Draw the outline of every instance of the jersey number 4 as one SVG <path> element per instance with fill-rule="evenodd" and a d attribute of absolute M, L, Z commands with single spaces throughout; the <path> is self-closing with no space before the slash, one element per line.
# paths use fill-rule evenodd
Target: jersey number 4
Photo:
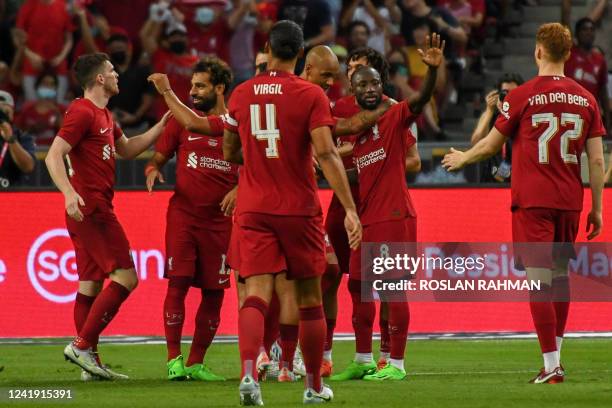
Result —
<path fill-rule="evenodd" d="M 263 141 L 267 141 L 267 147 L 265 151 L 267 158 L 279 158 L 278 145 L 278 141 L 280 138 L 280 132 L 278 128 L 276 128 L 276 108 L 274 104 L 265 104 L 265 116 L 266 128 L 262 130 L 261 121 L 261 108 L 259 104 L 250 104 L 250 111 L 251 133 L 258 140 Z"/>
<path fill-rule="evenodd" d="M 544 164 L 549 164 L 549 142 L 559 133 L 559 118 L 552 113 L 542 113 L 532 115 L 532 126 L 537 128 L 540 124 L 547 123 L 548 127 L 544 131 L 538 140 L 539 163 Z M 574 129 L 568 129 L 561 135 L 560 148 L 560 153 L 562 160 L 566 163 L 578 163 L 578 159 L 576 155 L 569 152 L 570 141 L 579 139 L 581 137 L 583 128 L 583 121 L 579 114 L 562 113 L 560 119 L 561 126 L 572 124 Z"/>

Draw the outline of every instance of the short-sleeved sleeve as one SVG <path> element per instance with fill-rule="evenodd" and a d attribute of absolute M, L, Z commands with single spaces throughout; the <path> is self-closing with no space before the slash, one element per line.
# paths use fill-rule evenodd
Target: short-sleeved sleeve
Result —
<path fill-rule="evenodd" d="M 216 137 L 223 136 L 224 126 L 224 121 L 222 117 L 220 116 L 215 115 L 206 116 L 209 123 L 210 128 L 210 132 L 209 136 L 211 136 Z"/>
<path fill-rule="evenodd" d="M 385 115 L 392 115 L 397 122 L 404 124 L 404 127 L 408 128 L 416 119 L 418 115 L 416 115 L 411 111 L 409 105 L 405 100 L 394 105 L 389 109 Z"/>
<path fill-rule="evenodd" d="M 123 131 L 117 122 L 114 122 L 113 133 L 113 137 L 115 141 L 122 137 L 124 133 Z"/>
<path fill-rule="evenodd" d="M 589 99 L 590 105 L 594 112 L 593 116 L 593 120 L 590 126 L 589 132 L 587 138 L 601 137 L 606 135 L 606 131 L 603 124 L 599 107 L 594 97 L 591 96 Z"/>
<path fill-rule="evenodd" d="M 179 141 L 179 137 L 183 130 L 183 129 L 175 118 L 171 118 L 167 123 L 155 146 L 155 151 L 161 153 L 164 157 L 169 158 L 173 157 L 178 147 Z"/>
<path fill-rule="evenodd" d="M 417 143 L 417 139 L 416 138 L 412 132 L 411 129 L 407 129 L 404 134 L 405 134 L 405 139 L 406 147 L 407 149 L 411 147 Z"/>
<path fill-rule="evenodd" d="M 86 134 L 94 121 L 95 115 L 92 109 L 85 108 L 74 104 L 73 106 L 69 107 L 66 113 L 64 121 L 59 131 L 57 136 L 62 138 L 74 148 Z"/>
<path fill-rule="evenodd" d="M 236 114 L 238 106 L 238 102 L 240 98 L 239 94 L 241 90 L 236 89 L 233 93 L 229 101 L 228 106 L 228 113 L 222 115 L 222 119 L 224 124 L 224 128 L 234 133 L 238 133 L 238 123 L 236 119 Z"/>
<path fill-rule="evenodd" d="M 513 138 L 515 135 L 520 123 L 521 117 L 522 106 L 519 88 L 518 88 L 508 93 L 502 104 L 502 108 L 500 111 L 494 126 L 500 133 L 506 137 Z"/>
<path fill-rule="evenodd" d="M 332 116 L 331 110 L 328 99 L 320 88 L 314 88 L 313 86 L 312 91 L 313 93 L 311 109 L 309 120 L 309 132 L 317 128 L 326 126 L 333 127 L 336 122 Z"/>

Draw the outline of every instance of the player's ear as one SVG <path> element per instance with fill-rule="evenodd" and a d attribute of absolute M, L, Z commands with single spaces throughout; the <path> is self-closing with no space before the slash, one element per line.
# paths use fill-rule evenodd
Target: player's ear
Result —
<path fill-rule="evenodd" d="M 225 92 L 225 85 L 221 84 L 219 84 L 215 86 L 215 93 L 219 96 L 223 96 Z"/>

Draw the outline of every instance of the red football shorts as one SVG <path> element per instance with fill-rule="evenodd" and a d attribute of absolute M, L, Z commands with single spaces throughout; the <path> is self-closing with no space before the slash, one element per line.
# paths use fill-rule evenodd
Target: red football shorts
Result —
<path fill-rule="evenodd" d="M 84 219 L 80 222 L 74 220 L 66 214 L 66 225 L 75 249 L 75 254 L 79 281 L 101 281 L 107 278 L 109 274 L 118 269 L 130 269 L 134 267 L 130 251 L 130 246 L 125 233 L 111 207 L 100 205 L 88 214 L 84 214 Z"/>
<path fill-rule="evenodd" d="M 363 227 L 363 234 L 362 243 L 400 243 L 404 242 L 413 243 L 417 240 L 417 217 L 406 217 L 405 219 L 386 221 L 368 225 Z M 361 253 L 362 249 L 358 248 L 357 250 L 351 251 L 349 280 L 363 280 L 362 274 Z M 377 253 L 371 255 L 374 257 L 380 255 Z M 387 254 L 392 256 L 395 254 Z"/>
<path fill-rule="evenodd" d="M 569 247 L 563 247 L 559 245 L 554 245 L 550 243 L 574 243 L 578 232 L 580 216 L 580 211 L 563 210 L 544 208 L 516 208 L 512 213 L 512 230 L 514 243 L 541 243 L 536 245 L 515 245 L 516 254 L 523 265 L 529 267 L 550 268 L 554 267 L 554 258 L 558 257 L 567 258 L 573 257 L 573 250 Z"/>
<path fill-rule="evenodd" d="M 205 228 L 205 221 L 194 217 L 178 209 L 169 206 L 167 217 L 166 238 L 166 260 L 165 277 L 192 277 L 192 286 L 207 289 L 227 289 L 230 285 L 230 270 L 226 265 L 226 254 L 229 243 L 231 231 L 231 224 L 228 219 L 227 229 L 211 230 Z"/>
<path fill-rule="evenodd" d="M 287 279 L 305 279 L 320 276 L 324 273 L 326 265 L 324 235 L 321 216 L 308 217 L 300 216 L 279 216 L 255 213 L 246 213 L 239 215 L 238 220 L 240 231 L 240 276 L 246 279 L 251 276 L 266 274 L 273 274 L 287 271 Z"/>
<path fill-rule="evenodd" d="M 240 237 L 240 229 L 237 223 L 237 217 L 233 224 L 231 234 L 229 246 L 227 253 L 227 263 L 233 270 L 240 271 L 240 251 L 239 247 Z"/>

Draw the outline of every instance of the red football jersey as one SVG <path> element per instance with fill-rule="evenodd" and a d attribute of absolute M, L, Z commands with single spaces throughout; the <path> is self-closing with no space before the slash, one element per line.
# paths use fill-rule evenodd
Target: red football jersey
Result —
<path fill-rule="evenodd" d="M 349 118 L 361 111 L 361 109 L 357 103 L 354 95 L 349 95 L 339 99 L 334 103 L 332 103 L 332 113 L 334 117 L 341 118 Z M 346 135 L 344 136 L 334 136 L 334 140 L 339 148 L 345 142 L 354 143 L 358 135 Z M 355 168 L 352 155 L 350 155 L 342 158 L 345 169 L 351 169 Z"/>
<path fill-rule="evenodd" d="M 225 196 L 238 182 L 237 166 L 228 162 L 223 159 L 222 145 L 223 123 L 220 117 L 212 115 L 207 117 L 213 134 L 209 136 L 200 134 L 192 134 L 179 124 L 175 118 L 171 118 L 168 122 L 154 149 L 169 159 L 176 154 L 176 176 L 175 193 L 171 199 L 170 205 L 174 205 L 193 216 L 205 218 L 207 223 L 203 226 L 211 230 L 216 226 L 227 228 L 226 224 L 231 223 L 231 218 L 224 216 L 220 209 L 220 203 Z"/>
<path fill-rule="evenodd" d="M 504 136 L 512 138 L 512 206 L 523 208 L 539 207 L 566 210 L 582 210 L 583 192 L 580 168 L 580 160 L 587 138 L 602 136 L 605 132 L 597 103 L 593 95 L 570 78 L 555 76 L 538 76 L 511 91 L 504 101 L 495 126 Z"/>
<path fill-rule="evenodd" d="M 313 169 L 310 131 L 325 126 L 331 127 L 334 123 L 328 101 L 322 89 L 292 74 L 279 71 L 267 71 L 241 84 L 233 91 L 229 104 L 229 112 L 224 123 L 228 130 L 239 133 L 244 157 L 244 166 L 241 172 L 238 193 L 238 209 L 240 213 L 249 212 L 280 215 L 309 216 L 318 215 L 321 211 Z"/>
<path fill-rule="evenodd" d="M 608 69 L 604 55 L 600 52 L 594 49 L 590 51 L 586 51 L 575 45 L 571 51 L 570 59 L 565 64 L 565 75 L 572 78 L 597 98 L 600 90 L 606 88 L 608 80 Z"/>
<path fill-rule="evenodd" d="M 409 216 L 416 217 L 416 213 L 412 204 L 406 181 L 405 171 L 406 151 L 417 142 L 409 129 L 416 117 L 410 110 L 408 103 L 404 101 L 394 105 L 381 117 L 373 128 L 359 136 L 353 151 L 354 160 L 359 173 L 359 186 L 360 198 L 359 213 L 362 224 L 367 225 L 397 219 L 401 219 Z"/>
<path fill-rule="evenodd" d="M 73 187 L 83 199 L 87 207 L 98 202 L 110 204 L 114 195 L 113 188 L 115 181 L 115 141 L 123 135 L 122 131 L 113 120 L 111 112 L 105 108 L 98 108 L 90 99 L 80 98 L 73 101 L 68 107 L 63 124 L 57 136 L 62 138 L 72 146 L 69 156 L 74 174 L 70 180 Z"/>

